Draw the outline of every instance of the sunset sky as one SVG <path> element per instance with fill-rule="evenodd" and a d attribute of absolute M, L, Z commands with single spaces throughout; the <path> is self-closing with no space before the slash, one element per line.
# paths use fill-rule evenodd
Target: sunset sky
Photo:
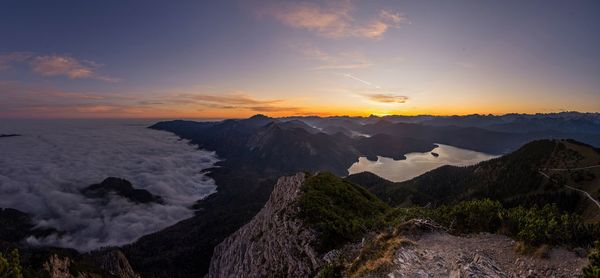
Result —
<path fill-rule="evenodd" d="M 55 118 L 125 117 L 158 118 L 213 118 L 244 117 L 259 113 L 275 116 L 304 115 L 434 114 L 439 115 L 480 113 L 485 114 L 555 112 L 570 110 L 600 113 L 600 1 L 321 1 L 317 2 L 249 1 L 44 1 L 9 0 L 0 2 L 0 117 Z"/>

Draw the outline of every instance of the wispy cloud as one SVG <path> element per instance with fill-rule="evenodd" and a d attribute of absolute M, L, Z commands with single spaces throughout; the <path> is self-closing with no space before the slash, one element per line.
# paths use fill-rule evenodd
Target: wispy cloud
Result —
<path fill-rule="evenodd" d="M 343 74 L 344 76 L 357 81 L 366 85 L 371 86 L 377 89 L 380 89 L 380 87 L 376 85 L 371 84 L 373 83 L 367 81 L 354 76 L 350 74 L 346 73 L 347 74 Z"/>
<path fill-rule="evenodd" d="M 262 100 L 254 98 L 246 94 L 242 93 L 233 93 L 235 94 L 221 95 L 199 94 L 186 94 L 180 95 L 180 97 L 203 102 L 224 104 L 233 105 L 269 105 L 279 103 L 284 100 L 272 99 L 274 100 Z"/>
<path fill-rule="evenodd" d="M 335 54 L 326 52 L 309 44 L 303 44 L 299 45 L 294 45 L 293 48 L 297 50 L 307 59 L 316 61 L 319 65 L 315 66 L 312 70 L 346 70 L 366 68 L 372 65 L 371 61 L 362 53 L 357 51 L 350 51 L 337 53 Z"/>
<path fill-rule="evenodd" d="M 363 91 L 357 95 L 359 95 L 377 103 L 390 104 L 403 104 L 410 100 L 408 96 L 403 95 L 393 92 L 373 83 L 363 79 L 355 76 L 348 73 L 342 74 L 342 75 L 348 78 L 356 81 L 367 86 L 367 88 L 358 91 Z"/>
<path fill-rule="evenodd" d="M 47 86 L 25 84 L 15 81 L 8 81 L 0 80 L 0 95 L 3 99 L 0 103 L 0 117 L 5 116 L 9 117 L 13 116 L 34 117 L 39 116 L 64 117 L 82 116 L 94 114 L 96 115 L 105 114 L 109 116 L 132 114 L 129 109 L 133 107 L 144 107 L 135 103 L 136 98 L 120 93 L 102 92 L 89 92 L 67 91 Z M 149 113 L 165 110 L 158 107 L 148 107 L 144 112 Z"/>
<path fill-rule="evenodd" d="M 73 58 L 66 56 L 61 56 L 53 55 L 51 56 L 41 56 L 35 57 L 31 63 L 34 72 L 44 76 L 66 76 L 72 79 L 83 78 L 89 78 L 93 75 L 93 70 L 97 67 L 94 63 L 88 62 L 83 63 Z"/>
<path fill-rule="evenodd" d="M 61 97 L 78 99 L 97 100 L 101 100 L 106 98 L 107 97 L 101 95 L 95 94 L 86 93 L 74 92 L 66 92 L 61 91 L 57 92 L 51 94 L 54 96 Z"/>
<path fill-rule="evenodd" d="M 99 104 L 101 105 L 85 105 L 77 106 L 75 109 L 76 111 L 84 113 L 97 113 L 114 112 L 120 109 L 120 107 L 113 105 L 105 105 Z"/>
<path fill-rule="evenodd" d="M 364 96 L 373 101 L 382 103 L 397 104 L 402 104 L 407 102 L 408 101 L 408 97 L 407 96 L 388 94 L 364 94 Z"/>
<path fill-rule="evenodd" d="M 3 99 L 0 103 L 0 117 L 123 117 L 171 117 L 178 115 L 197 116 L 199 111 L 205 112 L 213 115 L 242 115 L 251 113 L 296 114 L 308 114 L 306 107 L 296 106 L 293 99 L 258 98 L 250 93 L 237 91 L 204 93 L 191 90 L 177 93 L 161 91 L 149 93 L 145 92 L 100 92 L 66 91 L 52 87 L 26 84 L 16 81 L 0 80 L 0 95 Z"/>
<path fill-rule="evenodd" d="M 291 27 L 305 29 L 312 31 L 324 37 L 337 38 L 347 36 L 351 17 L 349 16 L 350 6 L 346 3 L 339 3 L 334 7 L 323 7 L 314 3 L 296 3 L 292 4 L 269 7 L 264 13 Z"/>
<path fill-rule="evenodd" d="M 257 99 L 245 93 L 233 93 L 231 94 L 218 95 L 216 94 L 180 94 L 164 100 L 180 103 L 186 103 L 199 106 L 206 108 L 227 109 L 239 109 L 260 112 L 272 112 L 295 111 L 299 110 L 300 108 L 284 104 L 287 101 L 280 99 Z"/>
<path fill-rule="evenodd" d="M 69 56 L 51 55 L 46 56 L 37 56 L 32 60 L 31 64 L 33 72 L 37 73 L 44 76 L 65 76 L 71 79 L 95 79 L 110 82 L 115 82 L 119 79 L 98 74 L 96 70 L 101 66 L 93 61 L 81 60 L 81 61 Z"/>
<path fill-rule="evenodd" d="M 394 12 L 390 10 L 381 10 L 379 15 L 380 19 L 386 22 L 390 26 L 396 28 L 398 28 L 407 21 L 406 17 L 397 12 Z"/>
<path fill-rule="evenodd" d="M 298 107 L 284 106 L 252 106 L 247 108 L 249 109 L 249 110 L 257 112 L 262 112 L 266 113 L 271 112 L 297 112 L 302 110 L 302 109 Z"/>
<path fill-rule="evenodd" d="M 32 57 L 32 54 L 27 52 L 12 52 L 10 53 L 1 54 L 0 57 L 0 71 L 4 71 L 9 69 L 11 68 L 13 63 L 18 62 L 22 62 Z"/>
<path fill-rule="evenodd" d="M 328 38 L 335 38 L 354 37 L 372 39 L 380 39 L 391 28 L 399 28 L 405 19 L 401 14 L 392 11 L 382 10 L 369 20 L 363 21 L 353 17 L 352 12 L 354 8 L 350 1 L 338 1 L 336 2 L 327 2 L 323 4 L 304 2 L 290 4 L 274 5 L 264 10 L 263 14 L 274 18 L 284 24 L 293 28 L 304 29 L 315 33 L 320 36 Z"/>
<path fill-rule="evenodd" d="M 28 63 L 33 73 L 44 76 L 63 76 L 72 79 L 93 79 L 108 82 L 118 82 L 120 79 L 98 73 L 98 70 L 102 65 L 92 61 L 84 60 L 80 60 L 67 55 L 37 55 L 27 52 L 13 52 L 0 55 L 0 71 L 8 70 L 16 63 Z"/>

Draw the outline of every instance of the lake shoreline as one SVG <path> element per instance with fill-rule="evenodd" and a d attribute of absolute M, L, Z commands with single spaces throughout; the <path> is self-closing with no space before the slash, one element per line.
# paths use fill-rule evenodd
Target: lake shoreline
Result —
<path fill-rule="evenodd" d="M 349 167 L 348 171 L 349 175 L 367 171 L 392 181 L 397 182 L 405 181 L 437 168 L 445 165 L 462 166 L 468 166 L 497 157 L 496 155 L 465 149 L 443 144 L 435 143 L 437 147 L 427 152 L 414 152 L 405 154 L 404 159 L 394 160 L 396 159 L 381 156 L 377 156 L 377 160 L 370 160 L 366 157 L 360 157 L 359 160 Z"/>

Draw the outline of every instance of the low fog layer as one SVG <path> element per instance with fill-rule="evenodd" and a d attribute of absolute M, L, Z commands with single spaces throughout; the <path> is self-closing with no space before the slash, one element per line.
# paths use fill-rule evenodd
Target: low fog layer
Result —
<path fill-rule="evenodd" d="M 378 157 L 378 161 L 371 161 L 364 157 L 362 157 L 348 169 L 349 174 L 353 174 L 368 171 L 394 182 L 399 182 L 411 179 L 443 165 L 464 166 L 472 165 L 487 160 L 497 157 L 493 155 L 441 144 L 437 144 L 437 147 L 430 152 L 420 153 L 408 153 L 405 160 L 396 160 L 384 157 Z M 438 154 L 435 156 L 431 153 Z"/>
<path fill-rule="evenodd" d="M 193 146 L 169 133 L 145 128 L 151 122 L 127 121 L 45 121 L 3 120 L 0 124 L 0 133 L 19 133 L 20 137 L 0 138 L 0 206 L 18 209 L 33 215 L 38 227 L 50 227 L 67 233 L 60 237 L 55 235 L 45 238 L 28 238 L 29 242 L 34 244 L 53 245 L 85 250 L 111 245 L 122 245 L 133 241 L 141 236 L 161 229 L 194 215 L 188 207 L 196 201 L 214 192 L 216 188 L 214 181 L 203 174 L 202 170 L 213 166 L 217 159 L 214 153 L 198 150 Z M 146 189 L 151 193 L 162 197 L 166 204 L 135 204 L 115 195 L 111 196 L 108 203 L 83 197 L 78 190 L 99 182 L 110 176 L 125 178 L 136 188 Z"/>

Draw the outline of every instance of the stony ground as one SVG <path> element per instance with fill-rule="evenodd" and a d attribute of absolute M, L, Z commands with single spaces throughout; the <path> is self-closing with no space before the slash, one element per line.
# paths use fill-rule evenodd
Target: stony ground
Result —
<path fill-rule="evenodd" d="M 417 244 L 400 247 L 397 251 L 394 261 L 393 272 L 387 276 L 392 277 L 582 277 L 581 270 L 587 263 L 585 256 L 562 248 L 557 248 L 550 250 L 545 259 L 538 256 L 518 254 L 514 249 L 515 242 L 505 236 L 489 234 L 479 234 L 466 237 L 458 237 L 442 232 L 433 232 L 421 235 L 413 239 Z"/>

